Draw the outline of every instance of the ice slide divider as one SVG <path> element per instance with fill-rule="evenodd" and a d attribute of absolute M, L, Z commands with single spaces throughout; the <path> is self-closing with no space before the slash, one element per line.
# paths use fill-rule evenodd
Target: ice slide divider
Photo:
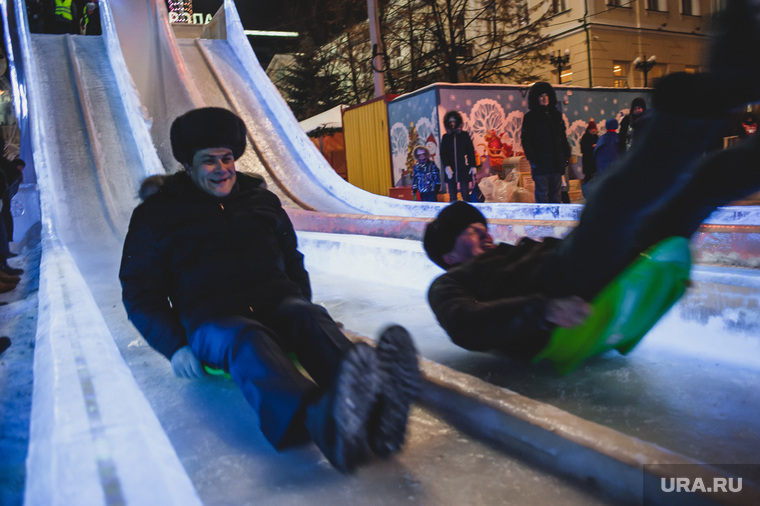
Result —
<path fill-rule="evenodd" d="M 101 498 L 100 504 L 200 504 L 200 499 L 160 424 L 123 360 L 89 289 L 68 250 L 56 236 L 52 215 L 55 196 L 50 184 L 50 156 L 43 135 L 49 126 L 41 124 L 40 116 L 32 114 L 30 120 L 33 154 L 40 190 L 42 250 L 38 320 L 34 360 L 34 383 L 25 490 L 25 505 L 91 504 Z M 26 94 L 31 112 L 40 109 L 35 83 L 39 82 L 38 67 L 35 61 L 23 1 L 15 0 L 14 7 L 22 53 L 25 57 L 28 89 L 15 91 Z"/>

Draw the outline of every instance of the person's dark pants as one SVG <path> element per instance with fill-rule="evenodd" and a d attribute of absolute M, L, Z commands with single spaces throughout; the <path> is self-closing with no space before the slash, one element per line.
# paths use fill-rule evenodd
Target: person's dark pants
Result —
<path fill-rule="evenodd" d="M 722 120 L 685 118 L 655 110 L 641 127 L 637 143 L 603 175 L 596 178 L 591 186 L 579 225 L 563 240 L 558 250 L 559 260 L 555 275 L 565 279 L 556 286 L 563 286 L 566 293 L 554 293 L 555 296 L 574 294 L 590 299 L 619 274 L 639 254 L 663 239 L 672 236 L 691 237 L 702 222 L 717 208 L 760 189 L 760 171 L 756 168 L 760 155 L 760 138 L 744 142 L 733 148 L 702 157 L 704 150 L 723 126 Z"/>
<path fill-rule="evenodd" d="M 302 298 L 288 298 L 267 312 L 266 317 L 259 319 L 236 315 L 219 317 L 204 323 L 191 333 L 189 339 L 193 352 L 202 362 L 229 372 L 231 377 L 258 415 L 262 432 L 273 447 L 280 449 L 307 442 L 309 438 L 304 423 L 305 406 L 331 385 L 339 369 L 341 358 L 352 345 L 340 330 L 325 309 Z M 287 351 L 292 351 L 313 381 L 303 375 L 288 356 Z"/>
<path fill-rule="evenodd" d="M 433 191 L 429 192 L 420 192 L 420 199 L 421 201 L 430 202 L 436 202 L 437 200 L 437 193 Z"/>
<path fill-rule="evenodd" d="M 535 186 L 534 194 L 536 203 L 561 203 L 561 174 L 532 174 L 532 178 Z"/>
<path fill-rule="evenodd" d="M 469 181 L 465 180 L 466 181 L 459 181 L 459 191 L 462 196 L 462 200 L 469 201 L 470 187 Z M 447 181 L 448 190 L 451 202 L 455 202 L 457 200 L 457 181 L 453 180 Z"/>

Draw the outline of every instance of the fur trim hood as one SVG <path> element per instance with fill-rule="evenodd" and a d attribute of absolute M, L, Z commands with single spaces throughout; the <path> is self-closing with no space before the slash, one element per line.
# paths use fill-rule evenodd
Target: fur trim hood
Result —
<path fill-rule="evenodd" d="M 448 111 L 444 117 L 444 125 L 447 131 L 450 131 L 449 124 L 450 118 L 454 118 L 456 122 L 456 126 L 455 129 L 461 129 L 463 125 L 463 120 L 461 114 L 457 111 Z"/>
<path fill-rule="evenodd" d="M 547 93 L 549 97 L 549 108 L 555 108 L 557 103 L 556 93 L 553 87 L 547 82 L 537 82 L 530 87 L 528 94 L 528 104 L 530 110 L 540 110 L 541 106 L 538 102 L 538 97 L 544 93 Z"/>

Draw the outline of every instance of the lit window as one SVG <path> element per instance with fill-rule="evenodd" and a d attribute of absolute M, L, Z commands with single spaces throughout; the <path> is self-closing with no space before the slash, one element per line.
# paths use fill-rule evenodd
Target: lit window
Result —
<path fill-rule="evenodd" d="M 627 69 L 629 65 L 627 62 L 619 61 L 613 61 L 613 87 L 618 88 L 628 88 Z"/>

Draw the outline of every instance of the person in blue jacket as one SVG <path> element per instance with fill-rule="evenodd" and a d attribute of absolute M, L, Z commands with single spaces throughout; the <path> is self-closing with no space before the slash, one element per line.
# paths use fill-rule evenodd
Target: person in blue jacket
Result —
<path fill-rule="evenodd" d="M 419 192 L 421 202 L 426 201 L 433 202 L 437 201 L 437 194 L 440 188 L 440 171 L 433 161 L 430 160 L 430 155 L 428 149 L 423 146 L 419 146 L 414 149 L 414 154 L 416 161 L 412 171 L 412 192 L 414 197 Z"/>
<path fill-rule="evenodd" d="M 611 164 L 619 158 L 620 154 L 617 131 L 618 123 L 614 118 L 606 120 L 605 124 L 606 132 L 599 139 L 594 150 L 594 157 L 597 175 L 603 174 Z"/>

